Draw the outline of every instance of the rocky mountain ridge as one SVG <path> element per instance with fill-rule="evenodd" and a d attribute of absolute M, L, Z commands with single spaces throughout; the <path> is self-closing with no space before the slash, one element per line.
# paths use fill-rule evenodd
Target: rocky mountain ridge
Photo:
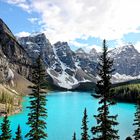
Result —
<path fill-rule="evenodd" d="M 41 33 L 42 34 L 37 34 L 33 36 L 18 38 L 19 43 L 22 45 L 29 54 L 32 57 L 36 56 L 35 54 L 39 52 L 43 53 L 42 54 L 42 57 L 46 65 L 46 68 L 49 75 L 52 79 L 54 84 L 61 87 L 69 89 L 72 89 L 80 85 L 80 83 L 92 82 L 96 82 L 98 78 L 97 73 L 96 74 L 98 60 L 100 53 L 96 53 L 98 52 L 93 48 L 89 53 L 85 52 L 82 48 L 80 48 L 76 51 L 75 52 L 71 50 L 67 42 L 58 42 L 53 45 L 52 45 L 46 37 L 45 34 Z M 126 45 L 128 46 L 123 46 L 120 48 L 116 48 L 112 50 L 109 52 L 109 56 L 114 60 L 114 65 L 115 71 L 112 80 L 114 83 L 119 82 L 121 82 L 137 78 L 139 77 L 140 65 L 140 53 L 135 49 L 133 45 Z M 32 53 L 30 53 L 30 48 L 33 48 L 31 49 Z"/>
<path fill-rule="evenodd" d="M 32 60 L 29 56 L 25 50 L 17 41 L 15 37 L 11 31 L 5 23 L 0 18 L 0 84 L 12 86 L 14 87 L 15 82 L 14 84 L 15 79 L 20 79 L 17 77 L 23 77 L 23 79 L 30 79 L 30 75 L 31 71 Z"/>
<path fill-rule="evenodd" d="M 4 22 L 0 20 L 0 56 L 1 71 L 0 73 L 1 77 L 0 81 L 7 81 L 7 79 L 13 79 L 14 73 L 18 73 L 18 74 L 23 76 L 29 80 L 30 72 L 31 71 L 30 66 L 40 52 L 44 62 L 50 81 L 55 85 L 67 89 L 74 89 L 81 85 L 80 84 L 92 82 L 95 84 L 98 78 L 96 70 L 97 70 L 98 60 L 100 54 L 94 48 L 88 53 L 81 48 L 74 52 L 71 49 L 67 42 L 58 42 L 52 45 L 46 37 L 44 33 L 40 33 L 34 34 L 29 36 L 16 39 L 10 30 Z M 140 64 L 140 53 L 135 49 L 133 45 L 128 45 L 120 48 L 116 48 L 110 51 L 109 55 L 114 61 L 114 65 L 115 71 L 112 80 L 114 83 L 117 82 L 139 78 Z"/>
<path fill-rule="evenodd" d="M 19 43 L 22 45 L 32 58 L 36 57 L 38 52 L 41 52 L 42 60 L 43 58 L 44 62 L 46 65 L 47 72 L 52 79 L 53 83 L 58 86 L 68 89 L 72 89 L 78 86 L 79 86 L 80 83 L 92 81 L 92 82 L 96 82 L 96 78 L 92 75 L 89 74 L 85 72 L 86 68 L 82 69 L 79 62 L 80 56 L 78 59 L 78 57 L 70 48 L 67 42 L 58 42 L 53 45 L 51 45 L 51 44 L 48 39 L 47 39 L 43 33 L 39 34 L 36 34 L 36 36 L 30 36 L 26 37 L 18 38 Z"/>
<path fill-rule="evenodd" d="M 0 60 L 1 72 L 4 73 L 1 71 L 8 71 L 12 73 L 14 71 L 15 71 L 20 74 L 28 78 L 30 70 L 30 67 L 28 67 L 32 64 L 32 60 L 31 60 L 26 52 L 23 47 L 19 44 L 14 36 L 10 30 L 4 22 L 0 19 Z M 4 78 L 4 75 L 1 77 Z"/>
<path fill-rule="evenodd" d="M 8 112 L 10 114 L 16 113 L 20 111 L 21 111 L 21 107 L 19 103 L 21 99 L 21 95 L 23 94 L 27 94 L 31 91 L 28 88 L 28 86 L 33 84 L 26 79 L 30 79 L 30 74 L 31 70 L 32 60 L 28 55 L 25 50 L 17 41 L 15 37 L 10 30 L 6 24 L 0 19 L 0 115 L 4 115 L 5 112 Z M 6 104 L 10 104 L 8 106 L 4 105 Z"/>
<path fill-rule="evenodd" d="M 132 44 L 124 46 L 123 46 L 119 48 L 116 48 L 110 51 L 110 57 L 114 59 L 114 68 L 116 69 L 116 73 L 118 73 L 122 75 L 124 74 L 128 76 L 139 76 L 140 74 L 140 53 L 136 50 Z"/>

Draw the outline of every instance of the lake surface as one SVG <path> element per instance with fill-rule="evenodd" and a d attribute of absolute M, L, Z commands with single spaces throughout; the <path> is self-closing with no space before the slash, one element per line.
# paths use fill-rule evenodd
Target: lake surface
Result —
<path fill-rule="evenodd" d="M 81 123 L 83 115 L 83 112 L 85 107 L 87 108 L 88 118 L 89 123 L 88 124 L 89 128 L 90 128 L 96 124 L 96 121 L 92 115 L 97 114 L 98 102 L 98 100 L 93 98 L 90 94 L 91 93 L 83 92 L 54 92 L 56 93 L 52 92 L 47 95 L 48 102 L 47 103 L 48 114 L 48 118 L 46 119 L 47 125 L 48 140 L 71 140 L 72 138 L 73 133 L 75 130 L 77 137 L 77 139 L 80 140 L 81 136 L 80 137 L 81 131 Z M 119 123 L 119 127 L 118 125 L 119 130 L 120 140 L 125 140 L 126 137 L 132 135 L 134 130 L 133 123 L 135 110 L 135 106 L 134 104 L 122 103 L 117 103 L 117 105 L 112 106 L 110 110 L 111 114 L 118 114 L 118 118 L 117 119 Z M 11 124 L 12 134 L 14 138 L 15 134 L 15 130 L 17 129 L 17 126 L 19 123 L 22 129 L 22 135 L 24 136 L 27 132 L 29 129 L 27 125 L 26 126 L 27 119 L 27 115 L 29 111 L 29 110 L 25 107 L 29 105 L 29 99 L 28 97 L 24 97 L 23 106 L 23 111 L 20 113 L 9 117 Z M 1 117 L 0 120 L 0 124 L 2 120 L 2 118 Z M 91 134 L 90 131 L 89 129 L 89 134 Z"/>

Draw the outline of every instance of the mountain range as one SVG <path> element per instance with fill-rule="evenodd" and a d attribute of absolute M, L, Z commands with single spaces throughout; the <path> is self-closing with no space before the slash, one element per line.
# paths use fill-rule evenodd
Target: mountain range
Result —
<path fill-rule="evenodd" d="M 94 82 L 95 83 L 97 81 L 98 77 L 96 70 L 97 70 L 98 61 L 100 54 L 93 48 L 89 53 L 85 52 L 82 48 L 80 48 L 74 52 L 70 48 L 70 47 L 67 42 L 58 42 L 52 45 L 43 33 L 37 33 L 39 34 L 34 34 L 30 36 L 19 38 L 18 37 L 18 42 L 23 46 L 28 53 L 33 58 L 37 56 L 37 53 L 41 52 L 42 53 L 42 57 L 46 65 L 47 72 L 52 79 L 53 79 L 53 83 L 58 86 L 69 89 L 72 89 L 77 87 L 82 83 L 90 82 Z M 112 81 L 113 83 L 122 82 L 129 80 L 136 79 L 140 78 L 139 74 L 140 70 L 140 54 L 135 48 L 132 44 L 128 45 L 127 45 L 119 47 L 109 51 L 109 55 L 114 61 L 113 69 L 114 67 L 115 71 L 113 74 Z"/>
<path fill-rule="evenodd" d="M 95 84 L 98 79 L 97 71 L 97 67 L 100 54 L 94 48 L 88 53 L 81 48 L 75 51 L 71 50 L 71 49 L 67 42 L 56 42 L 55 44 L 51 44 L 49 40 L 46 37 L 44 33 L 39 33 L 33 34 L 29 36 L 19 38 L 19 37 L 15 38 L 15 37 L 10 30 L 6 24 L 0 19 L 0 62 L 2 67 L 1 72 L 2 77 L 1 81 L 6 81 L 10 79 L 14 79 L 14 75 L 19 75 L 25 79 L 30 80 L 31 66 L 33 62 L 37 57 L 40 52 L 45 66 L 48 77 L 50 83 L 58 87 L 65 89 L 75 89 L 81 86 L 85 88 L 88 83 Z M 121 82 L 134 79 L 140 79 L 140 54 L 135 48 L 132 44 L 128 45 L 122 46 L 120 48 L 116 48 L 109 51 L 109 56 L 115 61 L 113 66 L 115 70 L 113 74 L 112 81 L 114 83 Z"/>

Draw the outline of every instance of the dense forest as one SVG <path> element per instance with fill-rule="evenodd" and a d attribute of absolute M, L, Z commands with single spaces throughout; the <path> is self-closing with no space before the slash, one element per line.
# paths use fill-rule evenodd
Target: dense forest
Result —
<path fill-rule="evenodd" d="M 128 102 L 132 102 L 136 103 L 137 101 L 138 96 L 140 93 L 140 84 L 138 83 L 134 84 L 121 85 L 114 87 L 111 89 L 111 94 L 113 94 L 114 98 L 115 99 L 121 101 Z"/>

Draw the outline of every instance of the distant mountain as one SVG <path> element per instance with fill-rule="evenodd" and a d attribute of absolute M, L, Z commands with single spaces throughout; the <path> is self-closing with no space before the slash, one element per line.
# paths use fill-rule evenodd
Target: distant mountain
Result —
<path fill-rule="evenodd" d="M 99 52 L 98 54 L 95 48 L 92 48 L 89 53 L 91 55 L 89 56 L 94 56 L 96 59 L 96 61 L 99 55 Z"/>
<path fill-rule="evenodd" d="M 61 87 L 69 89 L 71 89 L 75 88 L 80 85 L 80 83 L 92 82 L 96 82 L 98 78 L 97 73 L 97 68 L 98 60 L 100 53 L 96 53 L 98 52 L 93 48 L 89 53 L 85 52 L 82 48 L 80 48 L 74 52 L 71 50 L 67 42 L 58 42 L 53 45 L 52 45 L 43 33 L 39 33 L 26 37 L 18 38 L 19 43 L 21 44 L 28 53 L 30 57 L 34 58 L 37 56 L 38 52 L 42 52 L 42 57 L 46 65 L 46 68 L 49 75 L 52 79 L 54 84 Z M 113 83 L 122 82 L 139 78 L 140 66 L 140 53 L 135 49 L 133 45 L 128 45 L 117 48 L 116 48 L 110 51 L 109 50 L 109 55 L 114 61 L 114 65 L 115 71 L 112 79 Z"/>
<path fill-rule="evenodd" d="M 96 82 L 96 78 L 93 74 L 90 74 L 91 72 L 92 71 L 92 73 L 95 73 L 96 72 L 91 69 L 91 66 L 94 65 L 94 69 L 96 67 L 95 62 L 91 62 L 88 57 L 86 62 L 85 58 L 83 62 L 83 60 L 79 55 L 71 50 L 67 42 L 58 42 L 53 45 L 51 45 L 51 44 L 48 39 L 47 39 L 43 33 L 40 34 L 33 35 L 26 37 L 18 38 L 19 43 L 23 46 L 26 51 L 27 51 L 31 58 L 35 58 L 37 56 L 38 52 L 41 52 L 43 61 L 46 65 L 47 72 L 48 74 L 52 79 L 54 84 L 63 88 L 70 89 L 72 89 L 78 87 L 80 84 L 81 83 L 92 81 L 92 82 Z M 88 73 L 90 67 L 91 70 L 90 73 Z"/>
<path fill-rule="evenodd" d="M 81 48 L 80 48 L 75 51 L 77 54 L 88 54 Z"/>
<path fill-rule="evenodd" d="M 116 48 L 110 51 L 110 57 L 114 59 L 114 67 L 116 71 L 114 72 L 121 74 L 121 75 L 123 74 L 131 76 L 136 76 L 140 75 L 140 53 L 135 49 L 133 45 L 125 45 L 127 46 L 123 46 L 119 48 Z"/>
<path fill-rule="evenodd" d="M 136 79 L 140 79 L 140 54 L 131 43 L 130 45 L 128 45 L 113 49 L 109 51 L 109 57 L 111 57 L 114 61 L 113 67 L 115 70 L 113 74 L 112 81 L 114 83 L 122 82 Z M 98 61 L 98 59 L 100 55 L 100 53 L 97 53 L 95 49 L 94 48 L 88 53 L 87 53 L 83 50 L 81 48 L 76 51 L 76 52 L 78 56 L 82 61 L 84 64 L 84 61 L 87 65 L 87 58 L 89 63 L 89 61 L 93 62 L 93 60 L 96 64 Z M 90 67 L 88 72 L 90 71 L 91 73 L 91 69 L 95 71 L 96 73 L 96 68 L 93 67 L 93 68 Z"/>

